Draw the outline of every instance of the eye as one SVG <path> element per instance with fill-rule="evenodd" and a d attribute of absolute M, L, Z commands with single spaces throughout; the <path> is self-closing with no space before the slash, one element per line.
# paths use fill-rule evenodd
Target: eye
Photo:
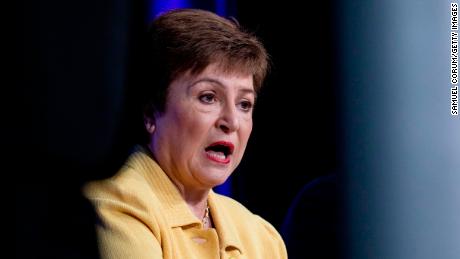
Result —
<path fill-rule="evenodd" d="M 242 110 L 246 112 L 252 111 L 251 110 L 253 107 L 253 103 L 249 101 L 245 100 L 244 100 L 240 102 L 239 105 L 241 109 Z"/>
<path fill-rule="evenodd" d="M 207 92 L 209 93 L 204 93 L 199 96 L 199 100 L 203 103 L 207 104 L 211 104 L 217 101 L 215 100 L 217 99 L 215 94 L 213 93 L 211 93 Z"/>

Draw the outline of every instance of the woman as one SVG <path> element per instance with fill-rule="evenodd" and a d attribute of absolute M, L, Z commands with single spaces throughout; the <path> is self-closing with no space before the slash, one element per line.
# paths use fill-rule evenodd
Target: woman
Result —
<path fill-rule="evenodd" d="M 149 89 L 154 91 L 143 95 L 149 97 L 144 114 L 144 123 L 150 142 L 144 147 L 139 146 L 116 175 L 110 179 L 89 183 L 84 190 L 86 196 L 93 202 L 101 221 L 97 226 L 102 258 L 265 258 L 287 258 L 285 246 L 280 236 L 273 226 L 232 199 L 212 192 L 212 188 L 223 183 L 235 169 L 241 160 L 252 129 L 252 113 L 257 93 L 266 74 L 268 57 L 262 44 L 253 36 L 245 32 L 236 24 L 207 11 L 190 9 L 182 9 L 168 12 L 158 17 L 153 23 L 150 31 L 151 63 L 149 67 L 155 75 L 155 80 Z"/>

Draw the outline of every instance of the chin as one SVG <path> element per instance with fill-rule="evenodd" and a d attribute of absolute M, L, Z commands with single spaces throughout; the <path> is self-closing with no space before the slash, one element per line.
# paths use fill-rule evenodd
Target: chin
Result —
<path fill-rule="evenodd" d="M 230 175 L 231 174 L 225 173 L 225 174 L 221 172 L 209 172 L 209 174 L 204 177 L 203 182 L 207 183 L 208 185 L 214 187 L 223 184 L 227 180 Z M 214 176 L 216 177 L 209 177 L 210 175 Z"/>

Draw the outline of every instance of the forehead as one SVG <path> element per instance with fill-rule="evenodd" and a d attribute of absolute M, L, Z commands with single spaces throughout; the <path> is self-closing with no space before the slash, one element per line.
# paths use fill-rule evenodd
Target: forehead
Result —
<path fill-rule="evenodd" d="M 231 81 L 237 81 L 241 83 L 245 82 L 244 86 L 254 88 L 253 75 L 250 73 L 239 70 L 227 70 L 217 64 L 211 64 L 204 69 L 201 73 L 194 75 L 190 75 L 191 80 L 199 80 L 202 78 L 212 78 Z"/>
<path fill-rule="evenodd" d="M 170 85 L 170 89 L 174 91 L 172 88 L 176 88 L 175 90 L 178 90 L 175 86 L 179 85 L 188 86 L 185 88 L 190 88 L 192 86 L 203 83 L 207 83 L 238 90 L 240 89 L 246 91 L 254 92 L 254 86 L 253 75 L 245 72 L 232 70 L 230 71 L 225 70 L 221 67 L 215 64 L 211 64 L 206 67 L 202 72 L 196 74 L 192 74 L 190 70 L 187 71 L 179 75 Z"/>

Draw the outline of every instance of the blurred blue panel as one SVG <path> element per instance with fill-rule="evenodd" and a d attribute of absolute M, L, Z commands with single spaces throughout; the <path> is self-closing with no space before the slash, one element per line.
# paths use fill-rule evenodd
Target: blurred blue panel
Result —
<path fill-rule="evenodd" d="M 337 8 L 339 13 L 340 64 L 342 68 L 342 107 L 344 150 L 348 212 L 346 217 L 348 221 L 348 258 L 379 258 L 460 259 L 460 147 L 460 117 L 450 115 L 450 5 L 450 1 L 422 1 L 414 0 L 362 1 L 344 0 Z"/>

